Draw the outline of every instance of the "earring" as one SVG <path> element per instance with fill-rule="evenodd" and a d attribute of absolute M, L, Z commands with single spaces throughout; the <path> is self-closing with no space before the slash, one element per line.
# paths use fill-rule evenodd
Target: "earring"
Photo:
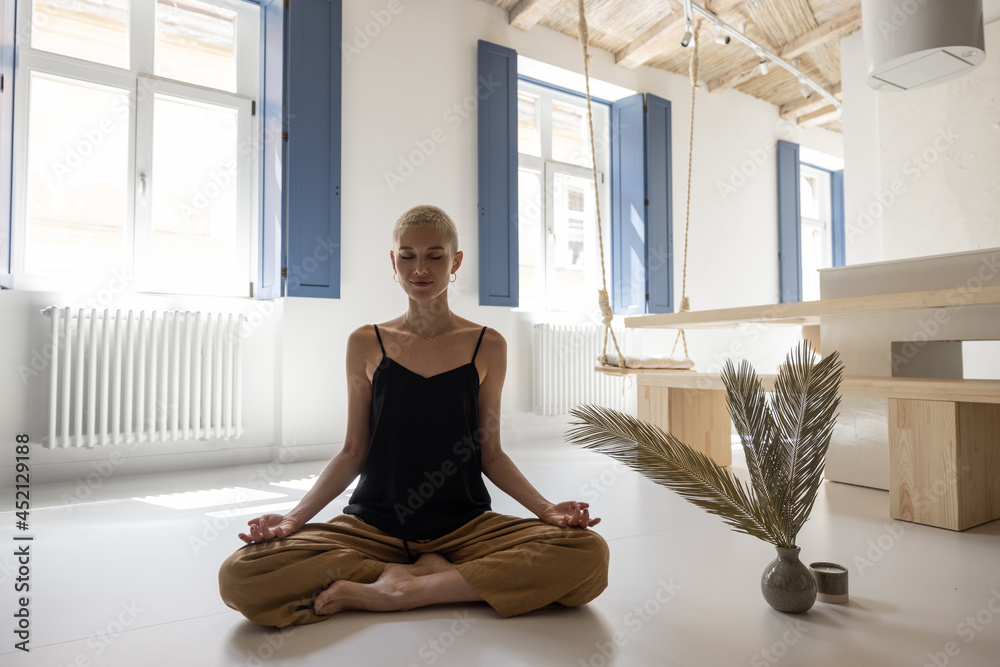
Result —
<path fill-rule="evenodd" d="M 398 283 L 398 276 L 395 272 L 393 275 L 393 280 Z"/>
<path fill-rule="evenodd" d="M 456 282 L 457 278 L 457 274 L 453 273 L 452 275 L 451 273 L 451 280 L 450 278 L 449 282 L 452 283 Z"/>

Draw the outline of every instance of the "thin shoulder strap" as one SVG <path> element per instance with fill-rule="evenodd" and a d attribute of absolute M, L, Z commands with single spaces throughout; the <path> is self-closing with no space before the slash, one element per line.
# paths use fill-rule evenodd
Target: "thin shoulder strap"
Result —
<path fill-rule="evenodd" d="M 375 331 L 382 352 L 383 358 L 386 354 L 379 331 L 377 325 L 373 324 Z"/>
<path fill-rule="evenodd" d="M 484 335 L 488 327 L 484 326 L 479 337 L 472 359 L 472 362 L 474 362 Z"/>

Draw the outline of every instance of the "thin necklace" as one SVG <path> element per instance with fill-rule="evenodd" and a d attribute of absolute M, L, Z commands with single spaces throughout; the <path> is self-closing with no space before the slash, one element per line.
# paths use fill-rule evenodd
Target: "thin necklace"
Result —
<path fill-rule="evenodd" d="M 451 313 L 449 320 L 445 327 L 442 331 L 435 334 L 431 336 L 426 336 L 416 331 L 410 323 L 406 315 L 404 315 L 404 322 L 410 330 L 413 333 L 427 340 L 431 340 L 447 331 L 451 324 L 454 318 L 454 313 Z"/>

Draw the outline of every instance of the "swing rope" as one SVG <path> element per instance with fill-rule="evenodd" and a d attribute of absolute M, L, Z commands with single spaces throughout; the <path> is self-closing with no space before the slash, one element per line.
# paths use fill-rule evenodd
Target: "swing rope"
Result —
<path fill-rule="evenodd" d="M 689 66 L 689 75 L 691 82 L 690 126 L 686 204 L 685 227 L 682 280 L 682 296 L 679 312 L 687 312 L 691 309 L 686 290 L 688 249 L 691 199 L 691 193 L 693 150 L 695 111 L 695 99 L 698 82 L 699 58 L 699 41 L 698 32 L 700 25 L 700 18 L 693 27 L 693 41 L 692 54 Z M 678 341 L 683 341 L 684 356 L 689 358 L 685 332 L 682 327 L 678 332 L 671 353 L 671 357 L 675 353 Z"/>
<path fill-rule="evenodd" d="M 593 175 L 601 265 L 602 288 L 598 292 L 599 305 L 601 310 L 603 323 L 605 327 L 603 347 L 600 359 L 602 365 L 607 364 L 607 352 L 608 334 L 610 333 L 618 358 L 618 364 L 619 368 L 625 368 L 625 357 L 619 347 L 615 333 L 611 326 L 613 315 L 607 291 L 603 236 L 600 203 L 598 188 L 595 141 L 589 81 L 589 57 L 588 48 L 589 37 L 584 8 L 584 0 L 578 0 L 579 27 L 578 34 L 583 53 L 585 80 Z"/>
<path fill-rule="evenodd" d="M 619 347 L 617 339 L 611 325 L 613 314 L 607 291 L 603 236 L 599 192 L 597 188 L 597 172 L 596 153 L 589 80 L 589 55 L 588 50 L 589 34 L 585 15 L 584 0 L 578 0 L 578 36 L 583 54 L 587 104 L 597 221 L 601 263 L 602 288 L 598 290 L 598 299 L 605 328 L 603 348 L 600 359 L 602 365 L 607 365 L 607 344 L 609 331 L 618 357 L 618 366 L 625 369 L 625 358 Z M 682 293 L 680 312 L 689 312 L 690 305 L 686 290 L 688 246 L 690 221 L 692 168 L 695 108 L 695 95 L 698 83 L 699 56 L 698 55 L 700 18 L 693 28 L 693 47 L 691 60 L 689 66 L 689 75 L 691 82 L 691 108 L 685 224 L 685 238 L 682 271 Z M 671 353 L 671 358 L 676 351 L 678 341 L 683 341 L 684 357 L 689 358 L 684 329 L 679 329 Z"/>

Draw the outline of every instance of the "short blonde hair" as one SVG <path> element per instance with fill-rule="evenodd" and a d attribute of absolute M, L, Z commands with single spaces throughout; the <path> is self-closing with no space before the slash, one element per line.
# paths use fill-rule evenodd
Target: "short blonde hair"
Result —
<path fill-rule="evenodd" d="M 418 227 L 429 226 L 437 228 L 444 232 L 453 254 L 458 252 L 458 238 L 457 227 L 451 218 L 441 208 L 431 205 L 418 205 L 405 212 L 395 223 L 392 236 L 394 246 L 398 245 L 400 235 L 403 229 L 410 227 Z"/>

